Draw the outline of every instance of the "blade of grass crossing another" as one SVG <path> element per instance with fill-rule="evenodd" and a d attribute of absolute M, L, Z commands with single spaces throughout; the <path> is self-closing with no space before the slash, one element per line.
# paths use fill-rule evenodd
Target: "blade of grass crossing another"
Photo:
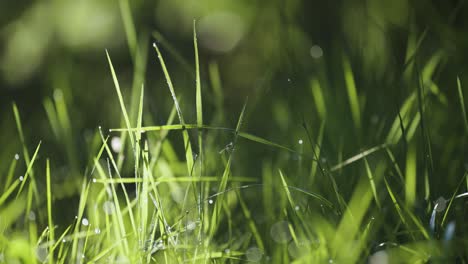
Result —
<path fill-rule="evenodd" d="M 211 221 L 210 228 L 209 237 L 212 238 L 217 228 L 219 218 L 223 202 L 224 204 L 224 193 L 226 189 L 230 173 L 230 169 L 234 152 L 235 152 L 235 147 L 229 157 L 228 161 L 224 170 L 220 184 L 219 183 L 218 193 L 222 193 L 216 200 L 213 211 Z M 237 140 L 237 136 L 240 130 L 243 120 L 245 113 L 247 101 L 244 105 L 237 124 L 233 144 L 235 146 Z"/>
<path fill-rule="evenodd" d="M 35 150 L 35 151 L 31 160 L 28 165 L 26 172 L 23 178 L 18 192 L 17 197 L 19 196 L 27 180 L 29 175 L 31 175 L 31 173 L 34 162 L 35 161 L 41 145 L 41 140 Z M 34 185 L 34 183 L 32 180 L 32 184 Z M 32 179 L 34 179 L 33 177 Z"/>
<path fill-rule="evenodd" d="M 154 47 L 157 53 L 163 72 L 175 106 L 181 125 L 184 126 L 185 122 L 183 116 L 179 103 L 176 96 L 172 81 L 169 74 L 162 55 L 156 43 L 153 43 L 153 47 Z M 188 170 L 189 175 L 192 175 L 192 170 L 194 162 L 193 159 L 192 146 L 191 148 L 190 139 L 187 130 L 183 129 L 182 133 L 183 133 L 184 144 L 185 148 L 185 153 Z"/>
<path fill-rule="evenodd" d="M 460 102 L 461 109 L 462 111 L 463 119 L 465 127 L 465 131 L 468 136 L 468 122 L 467 117 L 466 110 L 465 106 L 463 93 L 460 79 L 461 78 L 457 77 L 457 82 L 458 94 Z"/>

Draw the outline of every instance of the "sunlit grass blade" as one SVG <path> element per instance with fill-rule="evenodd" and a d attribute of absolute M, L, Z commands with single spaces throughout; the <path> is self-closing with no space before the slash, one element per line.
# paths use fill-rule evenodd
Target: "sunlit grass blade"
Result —
<path fill-rule="evenodd" d="M 373 174 L 371 169 L 366 158 L 364 158 L 364 162 L 366 171 L 368 177 L 372 192 L 373 195 L 376 203 L 379 209 L 381 208 L 381 206 L 377 193 L 376 185 L 375 180 L 374 174 Z"/>
<path fill-rule="evenodd" d="M 322 91 L 322 89 L 318 80 L 313 78 L 310 82 L 310 86 L 311 88 L 315 106 L 317 110 L 318 115 L 322 121 L 322 123 L 325 119 L 326 113 L 326 109 L 324 97 Z"/>
<path fill-rule="evenodd" d="M 466 135 L 467 133 L 468 135 L 468 122 L 465 105 L 464 97 L 462 89 L 461 82 L 459 77 L 457 77 L 457 82 L 458 94 L 460 102 L 460 106 L 462 111 L 462 117 L 464 122 Z"/>
<path fill-rule="evenodd" d="M 153 43 L 153 47 L 154 47 L 157 53 L 165 78 L 173 100 L 179 119 L 180 123 L 185 126 L 185 123 L 182 112 L 177 99 L 172 82 L 163 58 L 161 53 L 156 43 Z M 188 172 L 191 176 L 194 163 L 192 149 L 188 132 L 184 128 L 182 132 L 183 134 L 186 160 Z"/>
<path fill-rule="evenodd" d="M 31 173 L 33 165 L 35 161 L 40 148 L 42 142 L 40 141 L 34 153 L 32 158 L 28 165 L 27 169 L 23 177 L 19 190 L 17 194 L 17 198 L 19 196 L 24 186 L 27 181 L 29 175 L 31 175 L 31 178 L 34 179 Z M 31 181 L 32 184 L 35 182 Z"/>
<path fill-rule="evenodd" d="M 50 163 L 49 159 L 47 159 L 46 164 L 46 177 L 47 209 L 48 222 L 49 232 L 49 240 L 53 243 L 55 240 L 55 228 L 53 223 L 52 212 L 52 195 L 51 184 L 50 177 L 51 179 L 50 170 Z M 54 252 L 52 246 L 54 245 L 50 243 L 49 248 L 48 263 L 54 263 Z"/>
<path fill-rule="evenodd" d="M 415 201 L 416 197 L 416 147 L 414 143 L 409 146 L 406 159 L 405 180 L 405 197 L 406 205 L 410 207 L 410 209 L 413 205 Z"/>
<path fill-rule="evenodd" d="M 316 159 L 320 159 L 321 151 L 321 147 L 323 139 L 325 126 L 325 121 L 322 121 L 317 138 L 315 142 L 315 146 L 312 147 L 315 148 L 314 152 L 316 156 Z M 311 180 L 310 180 L 312 184 L 314 183 L 317 171 L 318 165 L 319 160 L 313 160 L 312 163 L 310 172 L 310 176 Z"/>
<path fill-rule="evenodd" d="M 79 252 L 78 246 L 80 237 L 79 236 L 81 224 L 83 217 L 88 197 L 88 196 L 90 185 L 86 183 L 84 179 L 81 190 L 79 203 L 78 207 L 78 211 L 76 216 L 76 220 L 72 236 L 71 257 L 70 255 L 71 260 L 76 261 L 80 259 L 81 259 L 81 255 L 78 255 L 78 250 Z"/>
<path fill-rule="evenodd" d="M 122 95 L 120 87 L 114 68 L 109 54 L 107 50 L 106 51 L 107 59 L 110 67 L 113 80 L 114 84 L 118 97 L 118 98 L 125 122 L 127 129 L 129 129 L 132 127 L 128 116 L 124 101 Z M 132 148 L 134 145 L 134 141 L 133 134 L 129 132 L 129 137 L 131 142 Z"/>
<path fill-rule="evenodd" d="M 333 239 L 330 247 L 332 251 L 332 257 L 337 259 L 341 262 L 353 256 L 355 257 L 359 256 L 363 249 L 361 244 L 361 248 L 356 248 L 350 241 L 354 240 L 356 237 L 359 239 L 358 233 L 360 229 L 363 219 L 369 208 L 372 198 L 372 192 L 368 186 L 362 179 L 358 184 L 353 193 L 351 200 L 348 204 L 348 207 L 340 221 L 340 223 Z M 353 263 L 354 263 L 354 260 L 349 260 Z"/>
<path fill-rule="evenodd" d="M 181 66 L 186 72 L 192 75 L 194 74 L 193 68 L 191 65 L 177 49 L 169 43 L 165 37 L 158 31 L 154 31 L 153 30 L 152 35 L 157 41 L 159 43 L 163 46 Z"/>
<path fill-rule="evenodd" d="M 331 167 L 330 171 L 336 171 L 355 162 L 364 158 L 378 151 L 387 147 L 387 144 L 383 144 L 379 145 L 364 151 L 332 167 Z"/>
<path fill-rule="evenodd" d="M 203 114 L 202 95 L 201 91 L 200 68 L 199 55 L 198 48 L 198 44 L 196 26 L 196 22 L 194 19 L 193 26 L 193 37 L 195 60 L 195 64 L 196 86 L 196 102 L 197 124 L 201 128 L 203 125 Z M 199 157 L 198 157 L 200 169 L 199 172 L 199 178 L 203 173 L 204 162 L 203 143 L 203 131 L 198 129 L 198 145 L 199 149 L 198 153 Z M 197 202 L 199 206 L 199 214 L 202 215 L 202 204 L 201 199 L 202 201 L 203 184 L 200 183 L 198 193 L 198 200 Z"/>
<path fill-rule="evenodd" d="M 12 160 L 10 164 L 6 178 L 4 185 L 3 192 L 5 192 L 10 185 L 13 179 L 14 173 L 16 168 L 17 162 L 16 155 Z"/>
<path fill-rule="evenodd" d="M 106 184 L 113 183 L 143 183 L 154 182 L 157 186 L 159 183 L 163 183 L 178 182 L 180 183 L 185 182 L 216 182 L 220 181 L 219 177 L 213 176 L 201 176 L 195 178 L 191 176 L 178 176 L 176 177 L 160 177 L 155 180 L 151 179 L 134 178 L 130 178 L 96 179 L 95 182 L 98 183 L 102 183 Z M 259 181 L 253 177 L 234 177 L 230 176 L 229 181 L 238 182 L 254 182 Z"/>
<path fill-rule="evenodd" d="M 361 126 L 361 112 L 359 102 L 358 94 L 356 88 L 356 86 L 353 74 L 349 60 L 345 57 L 343 61 L 344 75 L 350 107 L 354 124 L 357 130 L 360 130 Z"/>

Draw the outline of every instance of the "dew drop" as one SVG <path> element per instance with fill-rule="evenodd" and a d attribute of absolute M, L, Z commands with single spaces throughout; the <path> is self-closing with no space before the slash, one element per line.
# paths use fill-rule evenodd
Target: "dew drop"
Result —
<path fill-rule="evenodd" d="M 120 137 L 114 136 L 113 138 L 112 136 L 111 142 L 111 146 L 112 150 L 116 153 L 120 153 L 122 149 L 122 142 Z"/>
<path fill-rule="evenodd" d="M 299 139 L 298 143 L 302 145 L 303 144 L 303 140 L 301 139 Z"/>
<path fill-rule="evenodd" d="M 323 51 L 321 47 L 317 45 L 313 45 L 310 49 L 310 55 L 315 59 L 321 58 L 323 55 Z"/>
<path fill-rule="evenodd" d="M 41 262 L 45 262 L 47 258 L 48 254 L 48 249 L 46 247 L 42 247 L 41 246 L 37 247 L 36 251 L 36 255 L 37 259 Z"/>
<path fill-rule="evenodd" d="M 22 177 L 21 175 L 19 178 L 20 181 L 23 181 L 24 179 L 23 175 Z"/>
<path fill-rule="evenodd" d="M 89 224 L 89 222 L 87 218 L 83 218 L 82 220 L 82 224 L 85 226 L 88 226 Z"/>
<path fill-rule="evenodd" d="M 294 211 L 299 211 L 300 210 L 300 206 L 296 205 L 294 209 L 296 210 Z"/>
<path fill-rule="evenodd" d="M 187 226 L 186 224 L 186 229 L 191 231 L 192 229 L 193 231 L 196 227 L 196 223 L 192 221 L 188 221 Z"/>
<path fill-rule="evenodd" d="M 96 183 L 97 181 L 96 177 L 95 179 L 94 177 L 92 180 L 93 183 Z"/>
<path fill-rule="evenodd" d="M 245 254 L 248 261 L 253 262 L 258 262 L 262 259 L 263 255 L 263 251 L 260 249 L 256 247 L 252 247 L 248 249 Z"/>
<path fill-rule="evenodd" d="M 209 204 L 213 204 L 213 200 L 211 198 L 208 202 Z"/>
<path fill-rule="evenodd" d="M 98 228 L 95 228 L 94 231 L 95 234 L 100 234 L 101 232 L 102 231 Z"/>
<path fill-rule="evenodd" d="M 16 159 L 14 160 L 19 160 L 19 154 L 15 154 L 14 158 Z"/>
<path fill-rule="evenodd" d="M 387 252 L 383 250 L 381 250 L 376 252 L 369 257 L 368 262 L 370 264 L 384 264 L 389 263 L 389 258 Z"/>
<path fill-rule="evenodd" d="M 281 221 L 272 225 L 272 226 L 270 230 L 270 234 L 274 241 L 278 243 L 286 243 L 290 241 L 292 237 L 291 233 L 289 229 L 289 223 L 286 221 Z"/>
<path fill-rule="evenodd" d="M 113 203 L 109 201 L 107 201 L 103 203 L 103 209 L 105 213 L 105 214 L 110 215 L 112 215 L 114 213 L 115 209 L 115 207 Z"/>
<path fill-rule="evenodd" d="M 35 221 L 36 220 L 36 216 L 34 212 L 35 211 L 30 211 L 28 217 L 29 220 L 31 221 Z"/>

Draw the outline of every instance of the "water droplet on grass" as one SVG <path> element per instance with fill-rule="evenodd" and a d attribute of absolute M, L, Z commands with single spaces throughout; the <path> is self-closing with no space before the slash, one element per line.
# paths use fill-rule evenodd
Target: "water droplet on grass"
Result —
<path fill-rule="evenodd" d="M 370 264 L 385 264 L 389 263 L 389 260 L 388 255 L 385 250 L 381 250 L 376 252 L 369 257 L 368 262 Z"/>
<path fill-rule="evenodd" d="M 303 144 L 303 140 L 301 139 L 300 138 L 298 142 L 301 146 Z"/>
<path fill-rule="evenodd" d="M 45 262 L 47 259 L 48 253 L 48 249 L 45 247 L 40 246 L 36 248 L 36 256 L 40 263 L 41 262 Z"/>
<path fill-rule="evenodd" d="M 15 154 L 14 158 L 16 159 L 14 160 L 19 160 L 19 154 Z"/>
<path fill-rule="evenodd" d="M 20 181 L 23 181 L 24 179 L 23 175 L 22 177 L 21 175 L 19 178 Z"/>
<path fill-rule="evenodd" d="M 30 211 L 28 217 L 29 220 L 31 221 L 35 221 L 36 220 L 36 216 L 34 212 L 35 211 Z"/>
<path fill-rule="evenodd" d="M 442 196 L 438 198 L 435 202 L 434 210 L 438 211 L 436 212 L 441 212 L 445 210 L 447 205 L 447 202 L 450 200 L 447 200 L 443 197 Z"/>
<path fill-rule="evenodd" d="M 92 180 L 93 183 L 96 183 L 97 181 L 96 177 L 95 179 L 94 177 Z"/>
<path fill-rule="evenodd" d="M 262 259 L 263 255 L 263 251 L 260 249 L 256 247 L 252 247 L 248 249 L 245 254 L 248 261 L 253 262 L 258 262 Z"/>
<path fill-rule="evenodd" d="M 111 146 L 112 150 L 116 153 L 120 153 L 122 149 L 122 142 L 120 138 L 121 137 L 114 136 L 113 138 L 112 136 L 111 142 Z"/>
<path fill-rule="evenodd" d="M 209 200 L 208 201 L 209 204 L 213 204 L 213 200 L 211 199 Z"/>
<path fill-rule="evenodd" d="M 88 226 L 89 224 L 89 222 L 87 218 L 83 218 L 82 220 L 82 224 L 85 226 Z"/>
<path fill-rule="evenodd" d="M 274 241 L 278 243 L 286 243 L 290 241 L 292 237 L 289 228 L 289 223 L 286 221 L 281 221 L 274 224 L 273 224 L 270 230 L 270 234 Z"/>
<path fill-rule="evenodd" d="M 452 222 L 449 222 L 445 230 L 444 235 L 444 240 L 445 242 L 449 242 L 453 238 L 456 226 L 454 221 L 450 221 Z"/>
<path fill-rule="evenodd" d="M 114 213 L 115 209 L 115 207 L 113 203 L 109 201 L 107 201 L 103 203 L 103 209 L 105 213 L 105 214 L 110 215 L 112 215 Z"/>
<path fill-rule="evenodd" d="M 192 229 L 193 231 L 196 227 L 196 223 L 192 221 L 188 221 L 187 226 L 186 224 L 186 229 L 191 231 Z"/>
<path fill-rule="evenodd" d="M 315 59 L 321 58 L 323 56 L 323 52 L 322 48 L 318 45 L 313 45 L 310 49 L 310 55 Z"/>
<path fill-rule="evenodd" d="M 98 228 L 95 228 L 94 231 L 95 234 L 100 234 L 101 232 L 102 231 Z"/>

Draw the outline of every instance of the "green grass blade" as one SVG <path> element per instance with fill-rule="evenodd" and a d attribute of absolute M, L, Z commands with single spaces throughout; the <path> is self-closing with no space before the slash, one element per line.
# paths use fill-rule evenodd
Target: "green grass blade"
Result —
<path fill-rule="evenodd" d="M 40 148 L 42 142 L 40 141 L 36 149 L 30 162 L 29 163 L 26 171 L 21 184 L 18 192 L 17 197 L 19 196 L 27 180 L 29 175 L 33 176 L 32 175 L 31 173 L 34 162 L 35 161 Z M 32 179 L 34 179 L 33 177 Z"/>
<path fill-rule="evenodd" d="M 162 55 L 156 43 L 153 43 L 153 47 L 154 47 L 158 56 L 165 78 L 173 100 L 181 125 L 185 125 L 185 123 L 181 109 L 175 93 L 173 85 Z M 184 128 L 182 132 L 184 141 L 186 161 L 189 174 L 192 175 L 193 164 L 194 164 L 192 149 L 190 142 L 190 139 L 188 133 Z"/>
<path fill-rule="evenodd" d="M 127 112 L 124 101 L 122 95 L 120 87 L 114 68 L 109 54 L 107 50 L 106 49 L 106 53 L 110 69 L 111 69 L 112 76 L 114 84 L 118 97 L 122 113 L 123 113 L 124 118 L 127 129 L 130 129 L 131 127 L 130 121 Z M 132 147 L 134 147 L 134 139 L 132 133 L 129 132 L 129 135 Z"/>
<path fill-rule="evenodd" d="M 353 74 L 349 60 L 345 57 L 343 63 L 344 72 L 344 76 L 346 84 L 347 91 L 349 103 L 350 103 L 350 108 L 355 127 L 359 130 L 361 127 L 361 117 L 359 101 L 354 78 Z"/>
<path fill-rule="evenodd" d="M 320 120 L 324 121 L 326 116 L 326 109 L 325 102 L 323 94 L 322 89 L 318 80 L 317 79 L 313 79 L 310 81 L 310 85 L 314 101 L 315 106 L 317 110 L 318 115 L 320 118 Z"/>
<path fill-rule="evenodd" d="M 231 166 L 233 155 L 235 151 L 235 147 L 229 157 L 222 176 L 221 181 L 218 188 L 218 193 L 222 193 L 216 200 L 213 211 L 211 221 L 209 235 L 210 239 L 213 237 L 218 226 L 218 222 L 220 218 L 221 210 L 224 202 L 224 192 L 226 191 L 228 180 L 230 173 Z M 238 134 L 242 125 L 245 113 L 247 101 L 244 105 L 241 113 L 236 127 L 236 133 L 234 137 L 233 145 L 235 146 Z"/>
<path fill-rule="evenodd" d="M 52 194 L 50 176 L 51 178 L 50 171 L 50 163 L 49 159 L 47 159 L 46 164 L 46 176 L 47 208 L 48 223 L 49 231 L 49 241 L 53 242 L 49 245 L 49 251 L 48 262 L 52 264 L 53 262 L 54 264 L 54 257 L 53 244 L 51 244 L 55 242 L 55 229 L 52 216 Z"/>
<path fill-rule="evenodd" d="M 137 44 L 137 40 L 134 22 L 132 17 L 130 5 L 128 0 L 119 0 L 119 5 L 125 32 L 126 34 L 127 43 L 129 47 L 130 52 L 134 60 L 135 60 Z"/>
<path fill-rule="evenodd" d="M 364 158 L 364 162 L 366 170 L 367 175 L 368 177 L 372 192 L 373 195 L 376 203 L 379 209 L 381 208 L 380 202 L 378 198 L 376 186 L 375 179 L 371 169 L 366 158 Z"/>
<path fill-rule="evenodd" d="M 413 205 L 415 201 L 416 195 L 416 165 L 417 167 L 416 160 L 416 147 L 414 143 L 409 146 L 406 159 L 405 180 L 405 191 L 406 205 L 411 208 Z"/>
<path fill-rule="evenodd" d="M 364 151 L 334 166 L 329 170 L 332 171 L 336 171 L 355 162 L 364 158 L 375 152 L 376 152 L 387 147 L 387 145 L 386 144 L 383 144 L 379 145 Z"/>
<path fill-rule="evenodd" d="M 458 94 L 463 117 L 464 124 L 465 126 L 465 131 L 467 135 L 468 133 L 468 121 L 467 117 L 466 110 L 465 106 L 463 93 L 460 79 L 461 78 L 457 77 L 457 82 Z"/>

